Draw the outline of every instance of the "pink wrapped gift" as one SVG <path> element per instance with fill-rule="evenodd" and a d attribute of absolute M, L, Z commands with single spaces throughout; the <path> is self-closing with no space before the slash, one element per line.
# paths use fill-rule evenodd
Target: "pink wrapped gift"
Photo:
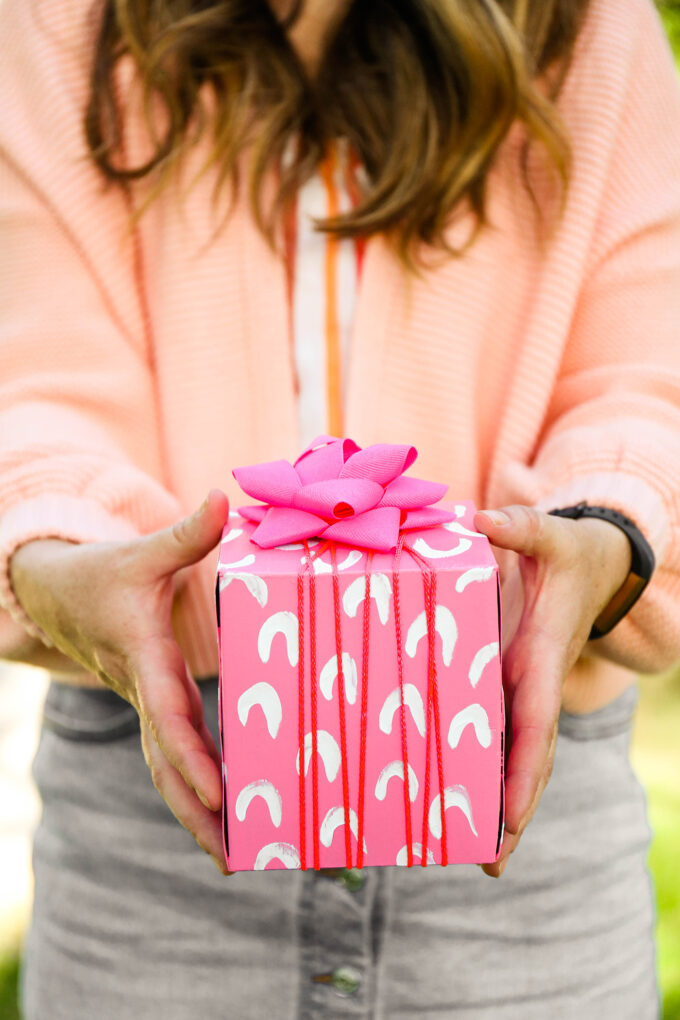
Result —
<path fill-rule="evenodd" d="M 218 566 L 217 605 L 220 657 L 220 718 L 224 784 L 223 815 L 226 859 L 230 870 L 291 869 L 488 862 L 497 858 L 502 829 L 504 717 L 500 657 L 500 607 L 498 569 L 487 539 L 473 528 L 474 506 L 468 502 L 430 505 L 440 499 L 446 487 L 401 475 L 417 455 L 412 447 L 382 445 L 361 450 L 352 443 L 321 436 L 292 466 L 284 461 L 234 471 L 241 487 L 266 503 L 232 513 L 222 539 Z"/>

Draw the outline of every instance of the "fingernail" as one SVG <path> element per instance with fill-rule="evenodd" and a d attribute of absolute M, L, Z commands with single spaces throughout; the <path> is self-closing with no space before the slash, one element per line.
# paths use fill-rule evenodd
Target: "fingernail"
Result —
<path fill-rule="evenodd" d="M 194 791 L 202 803 L 207 809 L 211 811 L 213 810 L 209 801 L 205 794 L 198 790 L 199 789 L 194 788 Z"/>
<path fill-rule="evenodd" d="M 510 516 L 501 510 L 484 510 L 481 511 L 494 525 L 501 526 L 510 522 Z"/>
<path fill-rule="evenodd" d="M 188 785 L 201 802 L 208 810 L 212 810 L 211 806 L 204 792 L 202 791 L 188 780 L 186 780 Z"/>
<path fill-rule="evenodd" d="M 505 869 L 505 868 L 507 864 L 507 858 L 500 864 L 499 868 L 498 877 L 500 877 Z"/>

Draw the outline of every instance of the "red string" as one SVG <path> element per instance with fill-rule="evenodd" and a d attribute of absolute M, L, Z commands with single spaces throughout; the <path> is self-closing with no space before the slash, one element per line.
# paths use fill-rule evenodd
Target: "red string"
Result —
<path fill-rule="evenodd" d="M 431 748 L 431 673 L 429 663 L 430 654 L 428 642 L 428 678 L 426 704 L 425 708 L 426 724 L 425 776 L 424 783 L 423 828 L 421 841 L 422 845 L 422 854 L 421 865 L 426 867 L 428 834 L 428 814 L 430 795 L 430 770 Z M 426 616 L 429 612 L 429 599 L 426 591 L 425 601 L 426 605 Z"/>
<path fill-rule="evenodd" d="M 307 556 L 310 575 L 309 593 L 310 597 L 310 675 L 311 709 L 312 759 L 312 787 L 313 841 L 314 870 L 319 870 L 319 823 L 318 778 L 317 729 L 318 725 L 317 698 L 316 641 L 316 604 L 315 575 L 308 543 L 305 539 L 304 543 Z"/>
<path fill-rule="evenodd" d="M 400 700 L 400 713 L 402 756 L 404 779 L 403 787 L 407 854 L 407 867 L 413 867 L 413 850 L 408 763 L 407 736 L 404 691 L 402 639 L 399 588 L 399 567 L 404 541 L 403 532 L 399 537 L 394 558 L 393 575 L 395 630 Z"/>
<path fill-rule="evenodd" d="M 367 561 L 365 569 L 365 592 L 363 618 L 363 638 L 361 682 L 362 686 L 361 701 L 361 716 L 359 778 L 358 811 L 357 864 L 358 869 L 363 867 L 363 850 L 365 795 L 367 712 L 369 648 L 370 609 L 372 550 L 367 554 Z"/>
<path fill-rule="evenodd" d="M 350 818 L 349 786 L 346 735 L 345 700 L 345 682 L 342 661 L 342 644 L 339 581 L 337 566 L 335 543 L 331 542 L 330 549 L 332 573 L 335 623 L 335 638 L 337 667 L 339 716 L 340 726 L 343 796 L 345 827 L 346 868 L 351 868 L 351 841 Z"/>
<path fill-rule="evenodd" d="M 298 573 L 297 582 L 298 628 L 298 708 L 299 776 L 299 808 L 300 830 L 300 848 L 301 870 L 306 870 L 306 818 L 305 783 L 304 726 L 304 582 L 303 575 L 305 567 Z"/>
<path fill-rule="evenodd" d="M 298 663 L 298 730 L 300 761 L 300 836 L 301 868 L 306 871 L 306 822 L 304 744 L 304 573 L 309 570 L 309 600 L 311 723 L 312 749 L 312 804 L 314 847 L 314 869 L 319 871 L 319 821 L 317 740 L 318 724 L 318 683 L 316 657 L 316 600 L 314 560 L 330 547 L 332 566 L 342 766 L 343 794 L 345 821 L 346 865 L 351 868 L 351 829 L 349 823 L 349 783 L 346 738 L 345 681 L 342 660 L 342 642 L 339 585 L 335 544 L 326 540 L 312 553 L 304 541 L 306 557 L 298 578 Z M 443 763 L 435 650 L 436 573 L 427 560 L 406 544 L 402 532 L 395 552 L 393 574 L 395 622 L 399 684 L 405 822 L 408 866 L 413 866 L 413 848 L 404 683 L 399 581 L 399 568 L 403 548 L 417 562 L 422 573 L 428 641 L 428 666 L 423 830 L 421 865 L 427 866 L 428 826 L 432 729 L 434 723 L 442 833 L 441 842 L 442 866 L 448 863 Z M 371 570 L 373 552 L 369 550 L 365 572 L 366 582 L 363 625 L 362 681 L 357 867 L 363 867 L 363 843 L 365 798 L 366 752 Z"/>
<path fill-rule="evenodd" d="M 441 862 L 444 867 L 448 862 L 445 808 L 443 761 L 439 713 L 439 703 L 435 651 L 436 593 L 436 573 L 426 559 L 409 546 L 405 547 L 422 571 L 428 642 L 428 681 L 426 719 L 426 750 L 422 847 L 421 865 L 425 867 L 427 862 L 428 824 L 430 780 L 431 739 L 431 723 L 434 719 L 441 820 Z"/>
<path fill-rule="evenodd" d="M 433 568 L 430 575 L 431 611 L 430 641 L 432 668 L 432 689 L 433 693 L 432 704 L 434 718 L 439 790 L 440 794 L 441 836 L 441 864 L 445 867 L 448 863 L 445 794 L 443 759 L 440 724 L 441 724 L 439 707 L 438 686 L 434 642 L 434 626 L 436 610 L 436 601 L 437 587 L 436 572 Z"/>

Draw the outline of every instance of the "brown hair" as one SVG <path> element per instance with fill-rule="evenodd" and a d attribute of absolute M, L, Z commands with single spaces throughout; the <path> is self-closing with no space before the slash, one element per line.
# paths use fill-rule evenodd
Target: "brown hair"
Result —
<path fill-rule="evenodd" d="M 133 220 L 156 198 L 187 144 L 191 119 L 197 113 L 200 137 L 207 123 L 199 90 L 206 82 L 216 97 L 212 150 L 200 172 L 218 163 L 215 197 L 227 179 L 232 183 L 232 201 L 239 183 L 236 161 L 244 144 L 252 144 L 249 195 L 256 223 L 274 246 L 277 223 L 297 188 L 315 171 L 330 138 L 346 136 L 366 169 L 368 182 L 354 211 L 316 222 L 319 228 L 340 236 L 365 236 L 384 231 L 404 263 L 414 270 L 422 260 L 419 242 L 455 255 L 465 252 L 485 223 L 485 182 L 494 157 L 513 122 L 521 121 L 526 135 L 522 149 L 522 175 L 540 217 L 527 172 L 528 149 L 533 139 L 541 142 L 558 174 L 563 210 L 570 169 L 570 143 L 555 104 L 589 0 L 353 0 L 328 44 L 317 76 L 310 81 L 267 0 L 98 0 L 102 7 L 84 124 L 89 153 L 106 177 L 122 184 L 158 172 L 158 178 Z M 152 158 L 138 167 L 115 164 L 114 155 L 120 151 L 121 129 L 113 74 L 118 60 L 129 53 L 142 76 L 147 127 L 155 145 Z M 453 249 L 444 234 L 448 223 L 463 202 L 474 212 L 474 230 L 460 250 Z M 262 188 L 265 172 L 274 165 L 281 176 L 271 208 L 263 209 Z M 165 136 L 158 140 L 151 113 L 151 99 L 162 101 L 168 124 Z M 299 139 L 292 164 L 283 166 L 282 156 L 292 138 Z M 299 13 L 303 0 L 296 0 L 289 22 Z M 546 89 L 537 81 L 545 73 Z"/>

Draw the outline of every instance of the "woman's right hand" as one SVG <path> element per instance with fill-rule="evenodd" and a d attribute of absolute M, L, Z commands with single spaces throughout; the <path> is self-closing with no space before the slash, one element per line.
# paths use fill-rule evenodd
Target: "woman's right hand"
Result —
<path fill-rule="evenodd" d="M 220 814 L 222 790 L 220 756 L 204 720 L 201 695 L 173 635 L 171 618 L 176 572 L 203 559 L 218 543 L 230 509 L 225 494 L 213 489 L 198 512 L 166 529 L 132 541 L 77 544 L 51 539 L 32 541 L 18 548 L 11 560 L 11 583 L 21 606 L 61 652 L 133 705 L 139 714 L 142 745 L 154 784 L 178 820 L 186 827 L 223 872 L 228 874 L 223 851 Z"/>

